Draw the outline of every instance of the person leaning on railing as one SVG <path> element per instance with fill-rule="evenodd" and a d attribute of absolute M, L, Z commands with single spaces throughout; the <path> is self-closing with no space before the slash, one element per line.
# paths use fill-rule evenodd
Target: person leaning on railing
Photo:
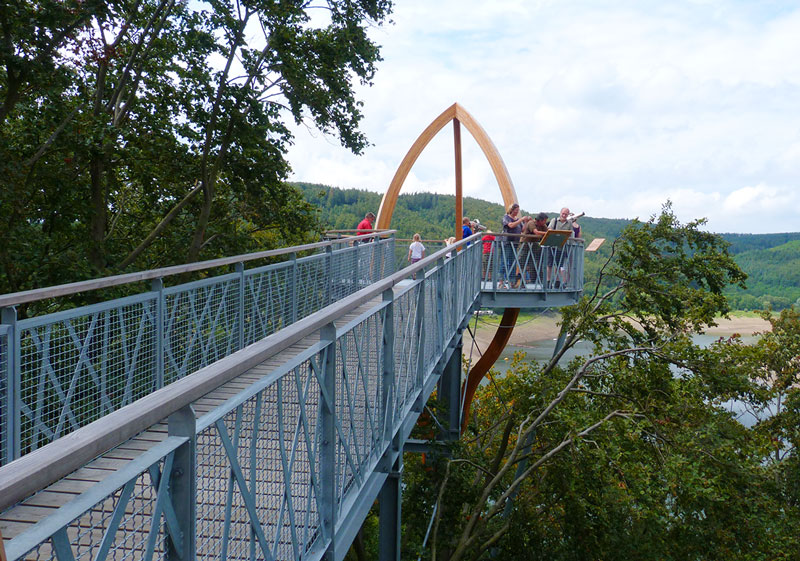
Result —
<path fill-rule="evenodd" d="M 527 222 L 523 228 L 520 240 L 519 256 L 520 266 L 524 271 L 524 283 L 532 283 L 538 278 L 538 267 L 542 250 L 539 244 L 540 241 L 547 231 L 548 214 L 541 212 L 531 221 Z"/>

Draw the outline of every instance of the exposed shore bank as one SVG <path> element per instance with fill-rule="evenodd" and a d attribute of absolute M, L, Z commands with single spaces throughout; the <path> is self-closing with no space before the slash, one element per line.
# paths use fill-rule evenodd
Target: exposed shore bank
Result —
<path fill-rule="evenodd" d="M 516 347 L 523 347 L 530 346 L 545 340 L 552 340 L 558 336 L 560 315 L 551 316 L 537 316 L 532 319 L 523 319 L 519 321 L 513 330 L 509 344 Z M 758 317 L 732 317 L 728 319 L 722 318 L 717 319 L 718 325 L 707 329 L 705 334 L 723 337 L 735 334 L 748 335 L 769 330 L 770 323 Z M 497 322 L 481 321 L 478 324 L 476 340 L 480 348 L 484 349 L 489 344 L 497 329 Z M 464 346 L 471 345 L 472 341 L 469 333 L 465 332 Z M 474 321 L 469 325 L 474 328 Z"/>

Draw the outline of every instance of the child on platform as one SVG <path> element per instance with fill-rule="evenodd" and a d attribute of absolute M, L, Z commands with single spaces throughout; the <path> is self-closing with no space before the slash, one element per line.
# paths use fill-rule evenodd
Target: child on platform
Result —
<path fill-rule="evenodd" d="M 425 247 L 421 242 L 421 238 L 419 233 L 414 233 L 413 240 L 409 247 L 407 259 L 409 261 L 413 264 L 419 261 L 424 257 L 425 251 Z M 413 276 L 413 279 L 416 280 L 416 272 Z"/>

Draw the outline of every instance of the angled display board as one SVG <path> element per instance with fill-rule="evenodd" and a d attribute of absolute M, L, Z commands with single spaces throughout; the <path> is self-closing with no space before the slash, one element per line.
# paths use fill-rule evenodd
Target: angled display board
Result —
<path fill-rule="evenodd" d="M 556 230 L 548 229 L 547 231 L 540 241 L 540 246 L 562 247 L 572 235 L 572 230 Z"/>

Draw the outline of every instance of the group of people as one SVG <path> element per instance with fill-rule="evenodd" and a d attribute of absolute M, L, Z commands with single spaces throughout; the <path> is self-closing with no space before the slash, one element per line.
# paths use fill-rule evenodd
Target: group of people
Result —
<path fill-rule="evenodd" d="M 520 206 L 514 202 L 509 208 L 502 221 L 502 230 L 505 235 L 501 237 L 502 246 L 501 273 L 501 286 L 513 282 L 519 282 L 524 272 L 527 281 L 531 281 L 535 264 L 540 262 L 542 249 L 539 243 L 549 230 L 571 231 L 570 237 L 582 238 L 581 225 L 576 221 L 583 213 L 575 217 L 568 207 L 562 208 L 558 216 L 551 219 L 542 211 L 534 218 L 530 216 L 520 216 Z M 562 261 L 561 249 L 554 248 L 547 255 L 547 264 L 546 281 L 549 285 L 553 281 L 556 288 L 567 282 L 567 272 Z M 491 250 L 491 245 L 484 244 L 484 254 Z M 555 279 L 552 274 L 554 268 L 558 270 Z M 515 246 L 518 242 L 519 251 L 515 252 Z M 515 260 L 520 264 L 518 270 Z"/>
<path fill-rule="evenodd" d="M 550 219 L 547 213 L 541 212 L 534 217 L 528 216 L 520 216 L 520 206 L 514 202 L 508 209 L 502 220 L 502 234 L 498 239 L 501 243 L 501 257 L 498 261 L 501 267 L 501 286 L 508 287 L 508 283 L 519 282 L 524 274 L 528 283 L 533 276 L 533 267 L 541 261 L 542 248 L 539 244 L 549 230 L 571 231 L 570 237 L 582 238 L 581 225 L 576 221 L 583 213 L 576 216 L 566 207 L 562 208 L 558 216 Z M 547 253 L 547 272 L 546 281 L 549 285 L 553 280 L 556 287 L 566 283 L 567 272 L 561 261 L 562 253 L 557 247 Z M 483 274 L 485 279 L 491 278 L 489 260 L 492 250 L 492 245 L 496 238 L 494 234 L 488 233 L 481 238 L 483 245 Z M 412 264 L 417 262 L 425 256 L 425 247 L 422 243 L 420 233 L 415 233 L 408 250 L 407 259 Z M 466 216 L 462 220 L 462 240 L 472 236 L 475 230 L 485 230 L 478 220 L 472 221 Z M 357 227 L 359 235 L 372 231 L 375 215 L 370 211 Z M 455 243 L 455 236 L 444 240 L 445 245 L 449 246 Z M 557 273 L 553 279 L 553 269 Z"/>

